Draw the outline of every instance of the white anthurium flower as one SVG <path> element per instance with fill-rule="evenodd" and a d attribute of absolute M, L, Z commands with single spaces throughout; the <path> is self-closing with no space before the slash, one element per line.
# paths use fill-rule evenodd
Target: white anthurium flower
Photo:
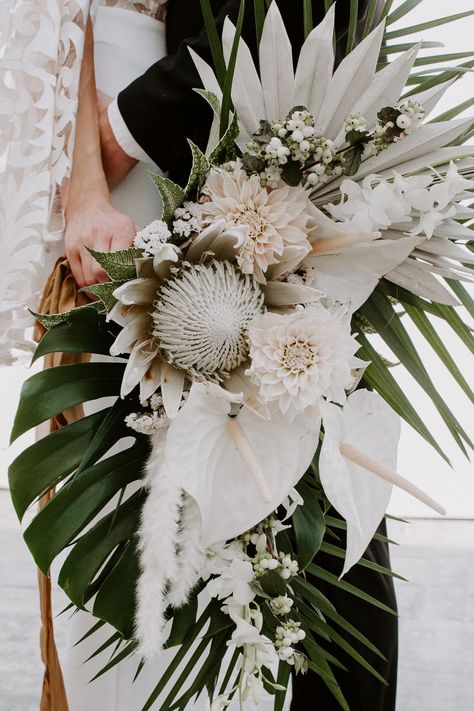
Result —
<path fill-rule="evenodd" d="M 340 307 L 336 310 L 326 308 L 319 302 L 286 314 L 267 313 L 255 318 L 249 329 L 250 355 L 251 360 L 247 374 L 259 388 L 260 399 L 267 404 L 274 403 L 289 420 L 308 409 L 318 410 L 324 396 L 342 404 L 345 400 L 345 391 L 351 387 L 353 380 L 353 358 L 360 346 L 350 332 L 350 323 L 345 309 Z"/>
<path fill-rule="evenodd" d="M 333 506 L 347 522 L 347 550 L 342 575 L 346 573 L 362 556 L 378 527 L 386 511 L 391 495 L 392 485 L 344 457 L 341 451 L 341 444 L 346 443 L 375 458 L 390 469 L 395 469 L 397 450 L 400 433 L 400 419 L 378 394 L 364 390 L 359 390 L 350 395 L 344 408 L 329 403 L 324 409 L 323 420 L 325 434 L 320 454 L 319 467 L 320 478 L 326 495 Z"/>
<path fill-rule="evenodd" d="M 210 394 L 205 384 L 195 383 L 186 402 L 170 425 L 167 438 L 166 451 L 169 464 L 181 487 L 198 503 L 202 521 L 202 542 L 204 547 L 239 535 L 256 525 L 280 505 L 307 469 L 319 444 L 319 418 L 297 417 L 291 423 L 278 413 L 272 413 L 271 420 L 265 420 L 247 407 L 242 407 L 234 417 L 228 416 L 234 413 L 234 405 Z"/>

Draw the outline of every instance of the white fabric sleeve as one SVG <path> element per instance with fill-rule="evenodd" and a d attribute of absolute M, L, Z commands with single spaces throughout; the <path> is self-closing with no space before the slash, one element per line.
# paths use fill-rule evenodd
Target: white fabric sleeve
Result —
<path fill-rule="evenodd" d="M 147 163 L 154 163 L 151 159 L 136 141 L 130 132 L 121 114 L 118 105 L 116 98 L 108 105 L 108 117 L 111 129 L 119 145 L 126 154 L 135 159 Z"/>

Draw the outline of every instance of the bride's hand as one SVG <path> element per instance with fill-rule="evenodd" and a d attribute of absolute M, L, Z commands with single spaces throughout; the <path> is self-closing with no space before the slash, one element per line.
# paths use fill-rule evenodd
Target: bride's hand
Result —
<path fill-rule="evenodd" d="M 107 276 L 92 257 L 85 247 L 90 247 L 98 251 L 113 251 L 127 248 L 132 245 L 136 229 L 131 219 L 113 208 L 110 197 L 101 157 L 98 100 L 94 77 L 92 25 L 89 18 L 86 29 L 85 44 L 79 87 L 79 103 L 77 115 L 76 134 L 70 181 L 64 196 L 66 225 L 65 236 L 66 255 L 68 258 L 73 276 L 80 287 L 93 285 L 107 280 Z"/>
<path fill-rule="evenodd" d="M 81 199 L 71 201 L 71 195 L 68 196 L 68 202 L 65 213 L 66 220 L 65 243 L 66 253 L 73 276 L 80 287 L 88 286 L 108 280 L 108 276 L 101 268 L 88 252 L 87 247 L 103 252 L 114 251 L 131 247 L 137 228 L 129 217 L 113 208 L 109 200 L 108 192 L 92 190 L 82 195 Z"/>

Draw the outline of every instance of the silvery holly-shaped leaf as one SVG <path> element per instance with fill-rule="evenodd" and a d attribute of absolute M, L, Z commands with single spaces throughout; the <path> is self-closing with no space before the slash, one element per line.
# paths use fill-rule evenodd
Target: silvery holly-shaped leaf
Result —
<path fill-rule="evenodd" d="M 274 414 L 270 420 L 263 419 L 245 406 L 241 407 L 236 417 L 229 417 L 231 402 L 203 384 L 195 384 L 187 401 L 170 425 L 167 437 L 165 455 L 169 466 L 180 485 L 197 502 L 202 520 L 202 544 L 208 546 L 238 536 L 258 523 L 274 511 L 283 501 L 310 465 L 319 441 L 320 422 L 308 416 L 295 418 L 291 423 L 280 414 Z M 237 425 L 241 431 L 255 458 L 268 495 L 264 498 L 247 463 L 232 434 L 232 428 Z"/>
<path fill-rule="evenodd" d="M 387 509 L 393 485 L 376 476 L 347 458 L 341 453 L 341 445 L 345 443 L 393 470 L 396 468 L 397 451 L 400 434 L 400 418 L 378 394 L 365 390 L 357 390 L 349 396 L 343 409 L 330 403 L 323 413 L 324 436 L 319 462 L 319 474 L 324 491 L 331 504 L 347 522 L 347 550 L 342 576 L 360 559 L 374 535 Z"/>

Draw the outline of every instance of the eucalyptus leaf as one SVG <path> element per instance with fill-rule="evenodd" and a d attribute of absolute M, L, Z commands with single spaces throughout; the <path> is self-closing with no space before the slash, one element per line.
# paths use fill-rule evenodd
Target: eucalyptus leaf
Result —
<path fill-rule="evenodd" d="M 140 249 L 134 248 L 130 248 L 122 250 L 107 252 L 99 252 L 89 247 L 85 247 L 94 259 L 104 270 L 112 281 L 126 281 L 136 277 L 136 273 L 135 260 L 143 255 Z M 91 286 L 86 288 L 90 290 Z"/>
<path fill-rule="evenodd" d="M 152 172 L 147 172 L 160 194 L 163 206 L 162 219 L 168 223 L 172 220 L 176 209 L 181 206 L 185 198 L 185 193 L 181 187 L 168 178 Z"/>

